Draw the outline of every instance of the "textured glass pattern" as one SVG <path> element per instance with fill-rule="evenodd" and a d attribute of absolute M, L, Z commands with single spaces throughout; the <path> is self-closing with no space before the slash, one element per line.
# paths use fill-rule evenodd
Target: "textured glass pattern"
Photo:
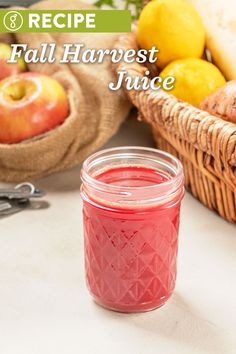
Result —
<path fill-rule="evenodd" d="M 179 204 L 167 209 L 157 209 L 140 214 L 130 214 L 128 218 L 122 214 L 97 208 L 85 202 L 84 209 L 85 262 L 87 285 L 93 297 L 102 305 L 120 311 L 139 311 L 152 309 L 162 305 L 168 298 L 174 289 L 176 276 L 176 260 L 178 244 L 179 210 Z"/>

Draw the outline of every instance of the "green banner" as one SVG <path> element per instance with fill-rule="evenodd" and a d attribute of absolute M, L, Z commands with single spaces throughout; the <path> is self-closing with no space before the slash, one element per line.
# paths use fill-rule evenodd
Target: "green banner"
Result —
<path fill-rule="evenodd" d="M 129 10 L 48 10 L 0 10 L 0 32 L 26 32 L 30 33 L 37 32 L 131 32 L 131 14 Z"/>

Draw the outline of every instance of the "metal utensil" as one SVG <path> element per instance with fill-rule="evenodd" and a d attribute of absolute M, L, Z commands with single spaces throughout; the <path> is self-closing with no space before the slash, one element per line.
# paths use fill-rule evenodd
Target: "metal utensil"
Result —
<path fill-rule="evenodd" d="M 45 192 L 39 189 L 35 188 L 35 186 L 31 183 L 26 182 L 17 185 L 13 188 L 5 189 L 0 189 L 0 199 L 4 198 L 11 199 L 23 199 L 40 198 L 44 196 L 45 194 Z"/>
<path fill-rule="evenodd" d="M 15 200 L 10 200 L 5 202 L 1 202 L 0 205 L 0 218 L 14 214 L 25 209 L 30 205 L 30 201 L 29 200 L 25 200 L 13 199 Z"/>
<path fill-rule="evenodd" d="M 7 201 L 4 201 L 0 202 L 0 213 L 4 212 L 9 209 L 11 208 L 11 204 Z"/>
<path fill-rule="evenodd" d="M 30 200 L 34 198 L 39 198 L 43 197 L 46 193 L 42 190 L 35 187 L 32 183 L 25 182 L 15 186 L 14 188 L 0 189 L 0 218 L 14 214 L 27 208 L 36 209 L 42 207 L 43 201 L 36 204 L 40 204 L 35 208 L 35 203 L 31 203 Z"/>

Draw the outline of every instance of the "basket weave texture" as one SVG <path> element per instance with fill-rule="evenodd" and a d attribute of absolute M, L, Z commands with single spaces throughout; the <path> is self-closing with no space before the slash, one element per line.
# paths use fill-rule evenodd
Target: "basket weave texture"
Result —
<path fill-rule="evenodd" d="M 158 147 L 174 155 L 180 159 L 183 165 L 185 174 L 185 185 L 192 193 L 197 198 L 209 208 L 214 210 L 224 218 L 231 222 L 236 222 L 236 125 L 225 121 L 215 116 L 210 115 L 206 112 L 200 110 L 160 90 L 156 91 L 148 90 L 129 90 L 127 93 L 131 101 L 138 109 L 140 119 L 148 123 L 152 126 L 154 137 Z M 131 64 L 120 63 L 115 68 L 116 71 L 126 71 L 128 76 L 142 78 L 147 68 L 135 62 Z M 126 50 L 132 48 L 138 49 L 135 34 L 133 33 L 120 37 L 116 47 Z"/>

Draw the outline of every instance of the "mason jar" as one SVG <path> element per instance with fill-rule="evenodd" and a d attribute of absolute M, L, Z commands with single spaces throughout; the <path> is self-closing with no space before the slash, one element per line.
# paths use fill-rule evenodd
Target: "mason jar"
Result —
<path fill-rule="evenodd" d="M 176 265 L 178 246 L 178 237 L 181 201 L 184 194 L 184 184 L 183 169 L 179 160 L 167 153 L 156 149 L 140 147 L 118 147 L 98 152 L 87 158 L 83 165 L 81 175 L 82 182 L 81 191 L 83 202 L 83 213 L 86 281 L 89 292 L 95 301 L 102 306 L 109 309 L 122 312 L 139 312 L 151 310 L 159 307 L 165 303 L 171 295 L 174 289 L 176 280 Z"/>

